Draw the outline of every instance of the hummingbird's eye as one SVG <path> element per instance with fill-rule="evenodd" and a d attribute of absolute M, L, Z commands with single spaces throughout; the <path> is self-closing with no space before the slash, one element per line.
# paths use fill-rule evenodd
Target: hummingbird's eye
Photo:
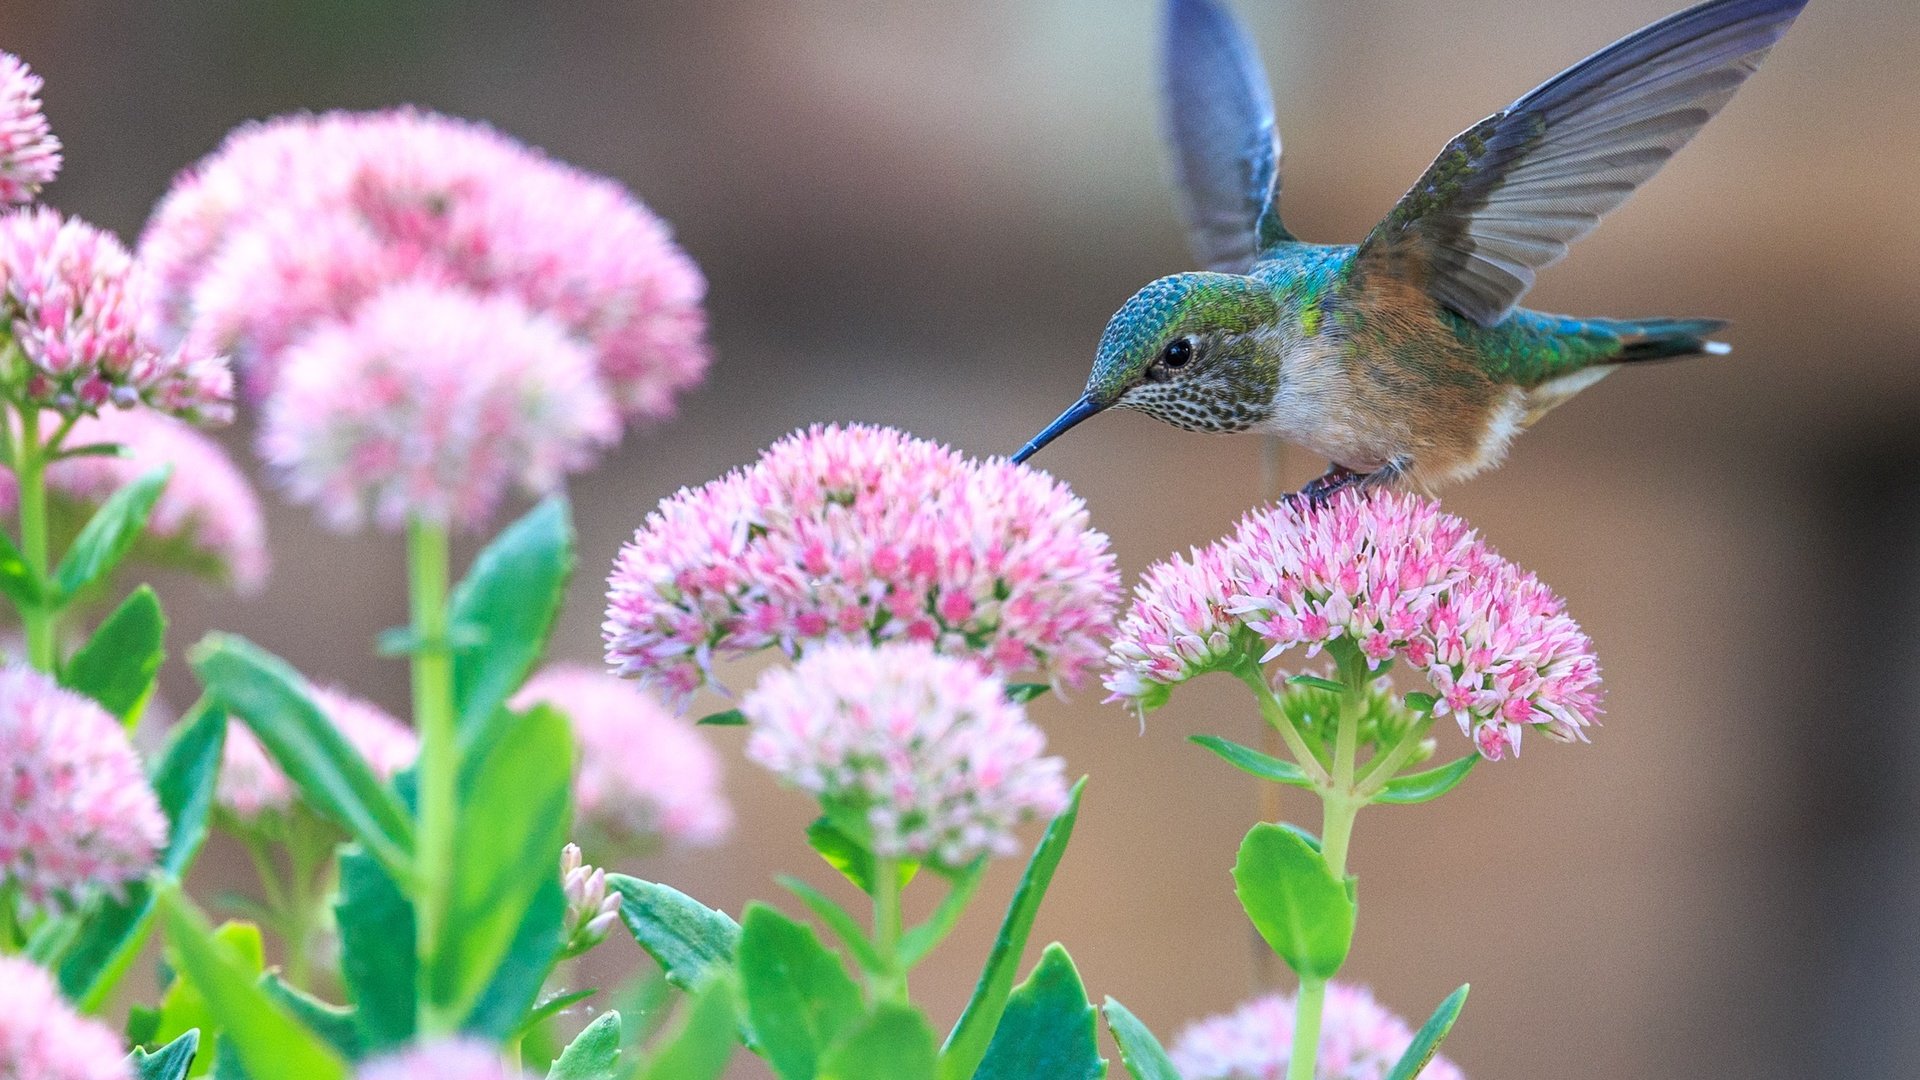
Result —
<path fill-rule="evenodd" d="M 1161 355 L 1161 363 L 1171 369 L 1181 368 L 1189 362 L 1193 354 L 1193 344 L 1189 338 L 1181 337 L 1167 343 Z"/>

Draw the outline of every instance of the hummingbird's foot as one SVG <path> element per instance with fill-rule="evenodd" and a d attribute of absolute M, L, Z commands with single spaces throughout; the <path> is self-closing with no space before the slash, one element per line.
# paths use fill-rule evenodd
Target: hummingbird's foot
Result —
<path fill-rule="evenodd" d="M 1336 463 L 1331 465 L 1324 475 L 1310 482 L 1289 499 L 1302 501 L 1308 509 L 1318 509 L 1326 505 L 1338 492 L 1363 483 L 1372 474 L 1360 474 Z"/>

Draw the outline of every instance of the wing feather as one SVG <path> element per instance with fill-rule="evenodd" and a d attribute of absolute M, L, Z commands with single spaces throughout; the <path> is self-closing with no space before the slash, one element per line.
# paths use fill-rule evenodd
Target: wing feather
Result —
<path fill-rule="evenodd" d="M 1532 284 L 1535 272 L 1564 256 L 1568 246 L 1621 204 L 1724 106 L 1804 8 L 1806 0 L 1709 0 L 1636 32 L 1555 77 L 1453 140 L 1419 181 L 1361 246 L 1357 258 L 1362 269 L 1418 276 L 1434 299 L 1483 326 L 1505 318 Z"/>

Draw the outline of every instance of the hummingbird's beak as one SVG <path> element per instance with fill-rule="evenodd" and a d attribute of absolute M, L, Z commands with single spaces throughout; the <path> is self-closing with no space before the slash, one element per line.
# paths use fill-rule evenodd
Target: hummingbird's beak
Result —
<path fill-rule="evenodd" d="M 1091 394 L 1084 394 L 1011 458 L 1014 463 L 1022 463 L 1060 435 L 1101 410 L 1102 406 L 1096 402 Z"/>

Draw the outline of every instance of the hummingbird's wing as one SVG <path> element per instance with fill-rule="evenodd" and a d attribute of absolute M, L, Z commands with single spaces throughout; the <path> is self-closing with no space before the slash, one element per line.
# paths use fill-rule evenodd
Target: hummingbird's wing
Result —
<path fill-rule="evenodd" d="M 1180 209 L 1196 257 L 1207 270 L 1246 273 L 1261 250 L 1291 238 L 1278 218 L 1280 144 L 1266 75 L 1249 40 L 1232 15 L 1213 0 L 1168 0 L 1161 59 L 1163 125 L 1170 147 Z"/>
<path fill-rule="evenodd" d="M 1533 282 L 1535 271 L 1563 257 L 1570 242 L 1584 235 L 1650 177 L 1724 105 L 1802 10 L 1807 0 L 1709 0 L 1636 32 L 1572 67 L 1454 139 L 1381 224 L 1372 231 L 1357 253 L 1360 268 L 1418 280 L 1437 301 L 1483 326 L 1505 318 Z"/>

